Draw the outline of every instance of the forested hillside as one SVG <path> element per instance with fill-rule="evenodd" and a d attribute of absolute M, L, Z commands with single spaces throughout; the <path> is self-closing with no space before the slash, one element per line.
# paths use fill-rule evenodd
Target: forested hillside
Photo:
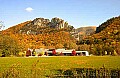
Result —
<path fill-rule="evenodd" d="M 52 18 L 51 20 L 42 18 L 37 18 L 32 21 L 27 21 L 23 23 L 21 23 L 15 26 L 13 26 L 7 29 L 0 32 L 0 55 L 3 54 L 6 56 L 11 55 L 16 55 L 21 51 L 25 51 L 29 48 L 33 49 L 42 48 L 60 48 L 71 49 L 82 50 L 86 50 L 90 52 L 90 54 L 99 55 L 119 55 L 120 53 L 120 16 L 109 19 L 98 27 L 92 27 L 80 28 L 75 30 L 73 26 L 69 25 L 68 23 L 63 20 L 59 18 Z M 76 34 L 80 36 L 81 36 L 79 41 L 78 42 L 75 38 Z M 96 31 L 94 30 L 96 29 Z M 14 43 L 11 43 L 12 42 Z"/>
<path fill-rule="evenodd" d="M 98 27 L 97 26 L 96 33 L 97 34 L 94 34 L 90 36 L 89 36 L 78 43 L 78 44 L 82 45 L 83 44 L 87 44 L 90 48 L 89 50 L 92 54 L 103 55 L 107 54 L 108 55 L 120 54 L 120 16 L 116 17 L 110 19 L 103 23 Z"/>
<path fill-rule="evenodd" d="M 2 54 L 4 51 L 2 48 L 6 48 L 4 47 L 2 47 L 4 45 L 3 41 L 7 40 L 8 39 L 3 39 L 2 37 L 5 36 L 6 36 L 11 39 L 11 38 L 16 42 L 16 46 L 20 45 L 19 46 L 18 50 L 16 47 L 17 50 L 21 51 L 25 51 L 29 48 L 33 49 L 42 48 L 63 48 L 70 49 L 77 48 L 76 41 L 70 34 L 74 28 L 74 27 L 70 25 L 66 22 L 63 22 L 65 21 L 59 18 L 52 18 L 51 22 L 49 19 L 39 18 L 37 18 L 32 21 L 29 21 L 19 24 L 15 26 L 13 26 L 3 31 L 2 32 L 0 36 L 1 36 L 2 40 L 1 41 L 1 46 Z M 7 49 L 9 50 L 9 51 L 13 47 L 11 47 Z M 11 43 L 8 42 L 8 47 Z M 12 54 L 11 52 L 10 54 Z M 15 47 L 15 44 L 14 45 Z M 16 52 L 17 54 L 17 51 Z"/>

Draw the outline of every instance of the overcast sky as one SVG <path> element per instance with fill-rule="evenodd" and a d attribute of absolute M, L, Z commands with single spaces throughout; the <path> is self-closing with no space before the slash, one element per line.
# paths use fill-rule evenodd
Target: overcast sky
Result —
<path fill-rule="evenodd" d="M 106 21 L 108 19 L 113 17 L 118 16 L 120 15 L 120 0 L 0 0 L 0 21 L 4 21 L 5 28 L 7 28 L 15 25 L 26 21 L 28 20 L 32 20 L 36 18 L 41 17 L 51 19 L 54 17 L 58 17 L 65 20 L 66 22 L 67 20 L 69 24 L 74 26 L 76 28 L 86 26 L 98 26 L 102 23 Z"/>

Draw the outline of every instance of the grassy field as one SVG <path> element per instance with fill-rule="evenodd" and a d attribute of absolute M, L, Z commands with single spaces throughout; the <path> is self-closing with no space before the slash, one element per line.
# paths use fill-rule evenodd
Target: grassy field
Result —
<path fill-rule="evenodd" d="M 100 68 L 104 66 L 106 68 L 120 69 L 120 57 L 118 56 L 91 56 L 87 57 L 73 56 L 59 56 L 55 57 L 30 57 L 32 58 L 28 57 L 8 57 L 0 58 L 0 74 L 1 72 L 0 76 L 6 75 L 8 72 L 10 75 L 12 71 L 14 75 L 15 73 L 16 75 L 20 74 L 20 76 L 24 76 L 23 78 L 25 77 L 25 74 L 27 78 L 31 77 L 31 78 L 33 77 L 29 74 L 35 75 L 33 74 L 37 74 L 36 73 L 41 75 L 41 78 L 43 74 L 45 75 L 49 75 L 56 72 L 55 71 L 55 70 L 59 70 L 60 69 L 64 70 L 74 68 Z"/>

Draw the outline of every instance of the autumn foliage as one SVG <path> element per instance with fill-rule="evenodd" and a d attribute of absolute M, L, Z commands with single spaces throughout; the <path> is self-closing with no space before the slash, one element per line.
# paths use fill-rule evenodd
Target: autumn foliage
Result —
<path fill-rule="evenodd" d="M 116 17 L 114 17 L 101 24 L 98 28 L 97 26 L 96 33 L 96 34 L 91 35 L 78 42 L 79 45 L 83 45 L 84 45 L 84 48 L 85 47 L 89 47 L 89 49 L 88 49 L 90 53 L 97 55 L 115 55 L 115 53 L 120 54 L 120 46 L 119 48 L 120 44 L 120 16 Z M 83 44 L 88 44 L 86 45 Z"/>
<path fill-rule="evenodd" d="M 114 17 L 101 24 L 99 27 L 97 27 L 95 34 L 90 35 L 85 37 L 79 41 L 76 42 L 75 38 L 70 34 L 70 33 L 74 27 L 69 25 L 67 22 L 64 24 L 65 28 L 62 28 L 62 23 L 65 21 L 57 18 L 51 20 L 53 20 L 50 24 L 48 21 L 50 20 L 43 19 L 46 20 L 45 25 L 44 23 L 42 20 L 41 26 L 36 25 L 32 25 L 34 24 L 33 21 L 28 21 L 17 25 L 9 28 L 1 32 L 2 35 L 6 35 L 13 39 L 17 44 L 18 42 L 17 46 L 19 46 L 20 51 L 25 51 L 29 48 L 33 49 L 42 48 L 58 48 L 73 49 L 82 50 L 86 50 L 90 52 L 90 54 L 99 55 L 115 55 L 120 54 L 120 16 L 116 17 Z M 75 55 L 75 52 L 73 52 L 73 55 Z"/>
<path fill-rule="evenodd" d="M 31 51 L 29 49 L 26 53 L 27 58 L 29 56 L 31 56 Z"/>
<path fill-rule="evenodd" d="M 72 52 L 72 56 L 75 56 L 76 55 L 76 51 L 74 49 Z"/>
<path fill-rule="evenodd" d="M 71 49 L 76 47 L 76 43 L 75 39 L 71 36 L 69 32 L 73 29 L 73 27 L 67 24 L 69 23 L 65 22 L 64 27 L 65 28 L 60 28 L 60 27 L 64 21 L 64 20 L 57 18 L 51 19 L 53 20 L 50 20 L 54 22 L 50 22 L 48 19 L 40 18 L 36 18 L 35 20 L 31 21 L 29 21 L 19 24 L 15 26 L 13 26 L 3 31 L 2 32 L 3 35 L 7 35 L 11 37 L 16 40 L 19 45 L 20 45 L 22 50 L 24 51 L 28 49 L 29 48 L 33 49 L 40 48 L 67 48 Z M 57 29 L 57 22 L 59 27 Z"/>
<path fill-rule="evenodd" d="M 55 48 L 52 52 L 52 55 L 56 55 L 56 51 Z"/>

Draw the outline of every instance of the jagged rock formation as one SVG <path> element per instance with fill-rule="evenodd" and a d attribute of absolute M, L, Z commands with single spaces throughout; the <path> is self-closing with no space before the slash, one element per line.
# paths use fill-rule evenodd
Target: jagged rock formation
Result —
<path fill-rule="evenodd" d="M 50 21 L 49 19 L 40 18 L 36 18 L 36 20 L 35 18 L 31 24 L 35 26 L 37 26 L 37 28 L 41 27 L 45 27 L 49 25 Z"/>
<path fill-rule="evenodd" d="M 41 18 L 37 18 L 32 21 L 24 26 L 19 30 L 20 33 L 33 34 L 40 34 L 45 33 L 49 31 L 52 32 L 49 30 L 54 29 L 58 29 L 56 30 L 63 29 L 72 30 L 74 27 L 70 25 L 66 22 L 63 20 L 59 18 L 55 18 L 57 17 L 53 18 L 52 17 L 51 21 L 48 19 Z"/>
<path fill-rule="evenodd" d="M 63 22 L 65 21 L 59 18 L 52 18 L 50 25 L 50 27 L 57 28 L 57 29 L 68 28 L 70 25 L 69 26 L 67 22 Z"/>

